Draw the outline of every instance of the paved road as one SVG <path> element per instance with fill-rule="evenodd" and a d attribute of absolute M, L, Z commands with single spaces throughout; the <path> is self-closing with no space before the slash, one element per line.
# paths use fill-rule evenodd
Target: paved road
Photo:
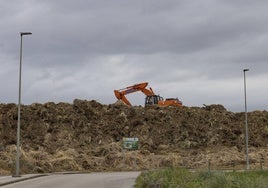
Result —
<path fill-rule="evenodd" d="M 141 172 L 114 172 L 112 173 L 100 173 L 78 174 L 72 174 L 58 175 L 54 175 L 46 176 L 38 178 L 3 186 L 5 188 L 61 188 L 132 188 L 134 184 L 136 178 Z"/>

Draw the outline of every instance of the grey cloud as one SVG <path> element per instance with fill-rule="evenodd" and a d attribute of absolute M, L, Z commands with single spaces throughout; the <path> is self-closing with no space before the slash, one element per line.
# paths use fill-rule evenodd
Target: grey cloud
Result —
<path fill-rule="evenodd" d="M 113 89 L 123 87 L 143 81 L 149 81 L 157 92 L 166 96 L 175 96 L 182 97 L 188 105 L 202 105 L 201 103 L 219 102 L 235 110 L 244 109 L 240 105 L 242 93 L 241 85 L 243 68 L 250 68 L 248 75 L 249 81 L 254 79 L 255 93 L 265 92 L 258 83 L 265 85 L 267 77 L 266 71 L 268 67 L 267 62 L 267 23 L 268 14 L 266 9 L 268 2 L 260 0 L 254 1 L 237 1 L 209 0 L 201 1 L 149 0 L 127 1 L 123 0 L 99 1 L 89 0 L 65 1 L 42 1 L 38 0 L 20 1 L 1 1 L 0 12 L 0 27 L 4 28 L 0 37 L 0 60 L 5 69 L 0 71 L 0 83 L 4 90 L 0 97 L 0 101 L 13 102 L 17 99 L 17 87 L 19 52 L 19 31 L 31 31 L 34 35 L 25 37 L 23 41 L 23 97 L 25 102 L 68 101 L 78 97 L 92 99 L 96 98 L 102 102 L 109 103 L 114 102 Z M 260 95 L 251 95 L 254 104 L 251 109 L 263 108 Z M 134 104 L 144 103 L 139 101 L 134 98 Z"/>

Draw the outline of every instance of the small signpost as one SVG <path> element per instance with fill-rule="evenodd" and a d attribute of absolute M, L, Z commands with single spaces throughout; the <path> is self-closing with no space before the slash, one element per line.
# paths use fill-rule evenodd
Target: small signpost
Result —
<path fill-rule="evenodd" d="M 123 151 L 126 150 L 138 150 L 138 142 L 139 142 L 138 138 L 123 138 Z M 135 156 L 134 165 L 135 167 L 133 168 L 137 169 L 136 161 L 136 157 Z M 125 151 L 124 153 L 124 158 L 125 158 Z M 125 159 L 124 159 L 124 163 L 125 163 Z"/>
<path fill-rule="evenodd" d="M 138 138 L 123 138 L 123 147 L 124 149 L 133 150 L 137 150 L 138 148 L 138 140 L 139 142 Z"/>

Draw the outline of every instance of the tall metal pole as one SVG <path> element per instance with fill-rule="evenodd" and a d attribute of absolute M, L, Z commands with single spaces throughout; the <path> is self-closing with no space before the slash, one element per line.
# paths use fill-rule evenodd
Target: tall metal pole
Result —
<path fill-rule="evenodd" d="M 20 155 L 20 115 L 21 99 L 21 80 L 22 64 L 22 43 L 23 35 L 30 35 L 33 33 L 27 32 L 21 32 L 20 34 L 21 38 L 20 43 L 20 59 L 19 76 L 19 86 L 18 103 L 18 115 L 17 132 L 17 147 L 16 164 L 16 173 L 14 177 L 20 177 L 20 159 L 19 161 Z"/>
<path fill-rule="evenodd" d="M 243 70 L 244 74 L 244 88 L 245 104 L 245 140 L 246 144 L 245 142 L 246 148 L 246 168 L 248 171 L 250 167 L 249 166 L 248 146 L 248 125 L 247 110 L 247 102 L 246 87 L 246 72 L 250 70 L 249 69 L 245 69 Z"/>

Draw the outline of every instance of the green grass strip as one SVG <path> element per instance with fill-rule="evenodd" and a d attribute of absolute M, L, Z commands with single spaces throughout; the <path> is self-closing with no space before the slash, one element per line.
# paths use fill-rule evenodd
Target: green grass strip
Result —
<path fill-rule="evenodd" d="M 190 172 L 189 170 L 181 168 L 177 168 L 168 168 L 143 172 L 142 172 L 140 176 L 136 179 L 135 188 L 152 188 L 156 187 L 167 188 L 175 188 L 179 187 L 188 188 L 268 188 L 268 171 L 263 170 L 261 171 L 253 171 L 235 172 L 213 171 L 214 172 L 206 171 L 202 171 Z"/>

